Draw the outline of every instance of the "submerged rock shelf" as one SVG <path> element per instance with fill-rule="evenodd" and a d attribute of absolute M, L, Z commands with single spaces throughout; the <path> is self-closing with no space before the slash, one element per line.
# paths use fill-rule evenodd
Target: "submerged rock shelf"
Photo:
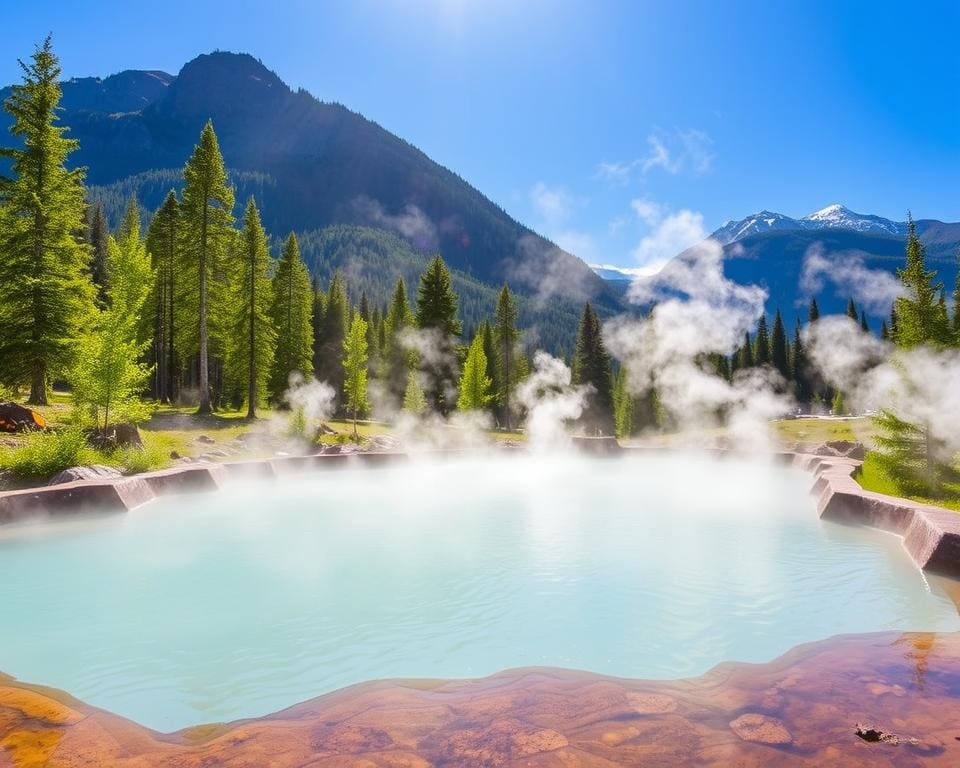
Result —
<path fill-rule="evenodd" d="M 267 717 L 224 725 L 206 725 L 164 736 L 50 689 L 26 685 L 0 675 L 0 765 L 66 767 L 98 765 L 176 767 L 207 766 L 471 766 L 765 766 L 955 766 L 960 764 L 960 635 L 882 633 L 841 637 L 799 647 L 770 664 L 723 664 L 700 678 L 678 681 L 621 680 L 582 672 L 543 668 L 511 670 L 481 680 L 368 682 L 326 695 Z M 885 738 L 871 741 L 858 734 L 883 733 Z"/>

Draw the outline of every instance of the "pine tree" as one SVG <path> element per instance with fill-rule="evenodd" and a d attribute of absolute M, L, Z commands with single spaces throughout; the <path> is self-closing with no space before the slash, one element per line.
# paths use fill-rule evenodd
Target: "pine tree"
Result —
<path fill-rule="evenodd" d="M 276 335 L 276 345 L 269 383 L 270 396 L 275 402 L 279 402 L 289 385 L 290 375 L 296 372 L 308 379 L 313 373 L 313 317 L 314 296 L 308 270 L 301 257 L 296 236 L 292 232 L 286 240 L 280 258 L 277 262 L 272 280 L 270 316 Z"/>
<path fill-rule="evenodd" d="M 630 437 L 634 432 L 634 422 L 633 399 L 626 389 L 627 370 L 622 364 L 614 379 L 614 386 L 613 397 L 615 433 L 618 438 L 624 439 Z"/>
<path fill-rule="evenodd" d="M 3 108 L 14 118 L 10 131 L 22 146 L 0 150 L 0 156 L 9 160 L 13 176 L 2 187 L 3 206 L 0 210 L 0 286 L 0 383 L 17 387 L 28 381 L 30 387 L 29 404 L 47 404 L 47 387 L 52 376 L 65 370 L 72 361 L 76 345 L 94 316 L 94 290 L 89 278 L 90 252 L 77 236 L 85 230 L 84 170 L 67 170 L 67 157 L 78 148 L 77 142 L 64 136 L 66 129 L 58 121 L 61 69 L 49 36 L 33 54 L 29 63 L 18 61 L 23 72 L 23 83 L 13 86 Z"/>
<path fill-rule="evenodd" d="M 506 282 L 500 290 L 495 310 L 494 340 L 497 352 L 496 357 L 496 394 L 502 419 L 508 431 L 512 429 L 513 393 L 519 380 L 519 367 L 517 363 L 520 332 L 516 326 L 518 314 L 517 308 Z"/>
<path fill-rule="evenodd" d="M 794 338 L 792 346 L 791 369 L 791 378 L 794 384 L 797 400 L 801 403 L 807 403 L 811 401 L 812 391 L 808 363 L 805 348 L 802 341 L 801 328 L 799 318 L 796 323 Z"/>
<path fill-rule="evenodd" d="M 175 341 L 176 323 L 180 285 L 178 277 L 180 206 L 175 193 L 171 190 L 154 216 L 149 226 L 146 239 L 147 249 L 153 260 L 152 264 L 155 277 L 153 290 L 148 306 L 148 315 L 154 329 L 153 357 L 157 373 L 156 396 L 162 402 L 173 402 L 177 393 L 178 370 Z"/>
<path fill-rule="evenodd" d="M 436 358 L 430 365 L 431 385 L 427 393 L 431 407 L 443 415 L 447 414 L 455 403 L 448 402 L 449 394 L 456 387 L 457 375 L 453 341 L 462 333 L 462 323 L 457 318 L 458 298 L 452 287 L 450 272 L 438 254 L 429 264 L 420 277 L 415 320 L 418 329 L 435 331 Z"/>
<path fill-rule="evenodd" d="M 78 356 L 68 375 L 73 391 L 74 404 L 79 410 L 89 409 L 103 434 L 108 436 L 110 424 L 120 419 L 138 420 L 146 415 L 146 409 L 139 399 L 151 373 L 149 366 L 139 361 L 150 340 L 138 338 L 139 317 L 148 295 L 153 278 L 149 255 L 140 237 L 139 210 L 133 205 L 129 208 L 120 239 L 108 238 L 106 306 L 97 313 L 92 329 L 80 342 Z"/>
<path fill-rule="evenodd" d="M 890 337 L 889 331 L 886 320 L 883 320 L 881 324 L 881 330 L 880 335 L 882 340 L 887 341 Z"/>
<path fill-rule="evenodd" d="M 587 401 L 581 419 L 582 423 L 590 430 L 601 434 L 610 435 L 614 434 L 612 370 L 611 361 L 604 344 L 599 320 L 590 303 L 586 302 L 582 313 L 577 338 L 573 369 L 573 382 L 579 385 L 589 385 L 593 389 L 587 396 Z"/>
<path fill-rule="evenodd" d="M 365 415 L 369 409 L 367 394 L 367 323 L 358 312 L 354 317 L 348 335 L 344 342 L 344 391 L 346 408 L 353 414 L 353 437 L 358 439 L 357 424 L 358 415 Z"/>
<path fill-rule="evenodd" d="M 188 337 L 190 352 L 198 355 L 199 415 L 212 412 L 210 378 L 211 319 L 220 316 L 224 298 L 224 286 L 221 277 L 226 251 L 233 236 L 233 221 L 234 193 L 228 182 L 228 178 L 212 122 L 208 121 L 202 130 L 199 141 L 185 167 L 181 209 L 180 273 L 185 284 L 184 304 L 196 328 L 196 339 Z"/>
<path fill-rule="evenodd" d="M 847 316 L 855 322 L 859 322 L 859 315 L 855 304 L 853 298 L 850 298 L 847 305 L 846 312 Z"/>
<path fill-rule="evenodd" d="M 960 482 L 960 475 L 953 465 L 953 456 L 943 441 L 935 436 L 929 423 L 909 421 L 888 407 L 874 418 L 879 430 L 876 441 L 880 449 L 877 454 L 878 461 L 902 492 L 936 498 L 945 494 L 951 485 Z M 938 296 L 942 294 L 942 284 L 935 283 L 936 272 L 926 269 L 924 248 L 917 236 L 912 216 L 908 221 L 908 230 L 905 268 L 897 271 L 906 293 L 896 299 L 891 324 L 891 335 L 898 348 L 909 349 L 925 345 L 937 348 L 949 341 L 945 309 L 941 309 Z"/>
<path fill-rule="evenodd" d="M 362 319 L 369 324 L 370 320 L 370 316 L 369 301 L 366 292 L 362 291 L 357 311 Z"/>
<path fill-rule="evenodd" d="M 487 357 L 484 350 L 482 334 L 478 333 L 470 345 L 459 383 L 459 394 L 456 407 L 461 411 L 483 410 L 487 407 L 491 399 L 492 380 L 487 373 Z"/>
<path fill-rule="evenodd" d="M 958 273 L 955 283 L 953 295 L 953 317 L 952 322 L 953 342 L 956 346 L 960 346 L 960 270 Z M 960 261 L 960 254 L 958 254 L 958 261 Z"/>
<path fill-rule="evenodd" d="M 268 275 L 271 260 L 266 235 L 254 200 L 251 196 L 246 207 L 243 222 L 243 228 L 237 250 L 236 264 L 232 266 L 234 280 L 229 310 L 231 314 L 229 343 L 225 363 L 225 375 L 235 389 L 245 394 L 248 420 L 256 418 L 256 407 L 267 393 L 267 380 L 271 372 L 277 339 L 271 312 L 273 302 L 271 281 Z"/>
<path fill-rule="evenodd" d="M 781 375 L 785 381 L 790 381 L 790 370 L 788 352 L 788 347 L 783 319 L 779 307 L 775 315 L 771 338 L 771 362 L 773 366 Z"/>
<path fill-rule="evenodd" d="M 103 306 L 106 300 L 108 244 L 109 229 L 104 212 L 102 203 L 99 199 L 96 204 L 89 209 L 89 218 L 87 228 L 86 241 L 91 250 L 90 269 L 91 278 L 97 290 L 98 303 Z"/>
<path fill-rule="evenodd" d="M 890 315 L 890 319 L 889 332 L 891 340 L 895 340 L 897 336 L 897 328 L 898 324 L 897 321 L 896 306 L 895 302 L 891 309 Z"/>
<path fill-rule="evenodd" d="M 817 321 L 820 317 L 820 313 L 819 309 L 818 304 L 815 297 L 811 299 L 811 300 L 808 312 L 808 322 L 813 323 Z"/>
<path fill-rule="evenodd" d="M 870 332 L 868 321 L 865 313 L 861 307 L 859 319 L 861 329 L 865 334 Z"/>
<path fill-rule="evenodd" d="M 749 332 L 745 332 L 744 337 L 744 342 L 739 351 L 738 357 L 739 357 L 737 369 L 748 369 L 754 367 L 755 363 L 753 355 L 753 344 Z"/>
<path fill-rule="evenodd" d="M 906 295 L 898 297 L 895 301 L 896 325 L 894 339 L 898 346 L 907 349 L 925 344 L 939 346 L 943 344 L 947 336 L 938 302 L 938 297 L 943 287 L 942 283 L 935 282 L 936 270 L 926 270 L 925 250 L 916 233 L 916 228 L 911 216 L 908 222 L 908 229 L 905 268 L 897 271 L 906 291 Z"/>
<path fill-rule="evenodd" d="M 386 387 L 396 402 L 400 402 L 409 386 L 409 372 L 413 364 L 413 354 L 403 345 L 402 338 L 404 330 L 412 326 L 413 316 L 409 306 L 406 290 L 403 279 L 398 277 L 384 323 L 385 329 L 386 362 L 385 369 Z"/>
<path fill-rule="evenodd" d="M 484 319 L 481 323 L 477 333 L 482 339 L 483 350 L 486 357 L 486 376 L 491 379 L 490 406 L 495 406 L 497 402 L 497 384 L 499 377 L 493 329 L 489 320 Z"/>
<path fill-rule="evenodd" d="M 324 315 L 318 340 L 317 358 L 320 365 L 316 370 L 317 378 L 328 383 L 339 394 L 343 392 L 344 381 L 343 368 L 343 346 L 348 330 L 349 303 L 342 274 L 338 271 L 333 276 L 328 287 L 325 303 Z"/>
<path fill-rule="evenodd" d="M 313 370 L 318 377 L 323 367 L 321 359 L 321 352 L 324 323 L 325 323 L 326 295 L 321 288 L 318 280 L 313 278 L 311 286 L 313 301 L 312 315 L 313 319 Z"/>
<path fill-rule="evenodd" d="M 768 365 L 771 363 L 770 344 L 765 314 L 761 316 L 758 323 L 754 351 L 754 362 L 756 366 Z"/>

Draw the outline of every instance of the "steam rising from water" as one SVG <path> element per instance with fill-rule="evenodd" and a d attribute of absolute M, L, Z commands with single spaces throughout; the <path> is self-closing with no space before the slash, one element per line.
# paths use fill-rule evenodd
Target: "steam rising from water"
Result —
<path fill-rule="evenodd" d="M 569 445 L 570 439 L 564 422 L 579 418 L 585 405 L 585 398 L 593 388 L 572 385 L 572 372 L 564 362 L 542 351 L 537 351 L 534 357 L 534 370 L 529 377 L 520 384 L 516 394 L 517 400 L 526 411 L 525 431 L 531 448 L 538 451 L 559 449 Z"/>

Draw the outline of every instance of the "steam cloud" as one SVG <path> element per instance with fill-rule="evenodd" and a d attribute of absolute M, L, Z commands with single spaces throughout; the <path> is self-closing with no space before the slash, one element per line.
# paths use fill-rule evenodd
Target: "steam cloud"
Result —
<path fill-rule="evenodd" d="M 800 286 L 802 292 L 809 297 L 821 292 L 827 282 L 832 282 L 839 293 L 853 298 L 857 303 L 861 303 L 871 314 L 885 315 L 896 298 L 903 294 L 903 286 L 895 276 L 885 270 L 871 270 L 864 263 L 862 258 L 855 254 L 836 254 L 828 258 L 824 255 L 822 244 L 816 243 L 808 248 L 805 254 Z"/>
<path fill-rule="evenodd" d="M 570 438 L 565 427 L 565 422 L 579 418 L 583 410 L 586 397 L 592 389 L 588 387 L 572 385 L 572 371 L 565 363 L 539 349 L 534 356 L 534 371 L 517 387 L 516 400 L 527 412 L 525 430 L 531 448 L 535 450 L 559 449 L 570 444 Z"/>

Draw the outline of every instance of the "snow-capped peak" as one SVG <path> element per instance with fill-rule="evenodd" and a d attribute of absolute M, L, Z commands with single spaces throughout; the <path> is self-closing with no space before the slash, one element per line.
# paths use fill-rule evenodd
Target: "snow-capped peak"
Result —
<path fill-rule="evenodd" d="M 879 216 L 855 213 L 841 204 L 833 204 L 804 217 L 801 221 L 808 222 L 815 228 L 842 228 L 867 233 L 902 235 L 906 232 L 906 225 L 901 222 L 895 222 Z"/>

